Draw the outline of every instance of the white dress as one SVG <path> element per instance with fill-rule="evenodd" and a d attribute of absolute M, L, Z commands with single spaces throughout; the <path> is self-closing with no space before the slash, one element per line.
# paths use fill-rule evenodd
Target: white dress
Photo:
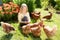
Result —
<path fill-rule="evenodd" d="M 24 21 L 22 21 L 22 19 L 25 15 L 26 16 L 28 21 L 26 22 L 30 22 L 30 16 L 28 12 L 26 13 L 18 13 L 18 19 L 19 23 L 24 23 Z"/>

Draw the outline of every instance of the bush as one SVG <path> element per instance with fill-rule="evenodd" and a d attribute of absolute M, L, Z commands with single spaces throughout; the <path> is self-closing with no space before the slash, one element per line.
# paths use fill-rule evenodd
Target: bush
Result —
<path fill-rule="evenodd" d="M 2 0 L 3 3 L 7 3 L 11 1 L 12 0 Z"/>
<path fill-rule="evenodd" d="M 51 6 L 55 7 L 56 5 L 56 1 L 54 0 L 41 0 L 41 5 L 43 9 L 47 8 Z"/>
<path fill-rule="evenodd" d="M 11 18 L 10 14 L 4 14 L 2 21 L 10 21 L 11 19 Z"/>
<path fill-rule="evenodd" d="M 54 8 L 56 4 L 56 1 L 54 0 L 49 0 L 49 5 L 53 6 Z"/>
<path fill-rule="evenodd" d="M 48 7 L 49 1 L 50 0 L 41 0 L 41 7 L 44 9 Z"/>
<path fill-rule="evenodd" d="M 35 4 L 34 0 L 29 0 L 28 2 L 26 1 L 27 6 L 28 4 L 28 9 L 31 14 L 32 10 L 33 12 L 35 8 L 35 6 L 34 2 Z"/>
<path fill-rule="evenodd" d="M 3 11 L 2 7 L 3 8 L 4 7 L 0 6 L 0 20 L 1 22 Z"/>
<path fill-rule="evenodd" d="M 0 16 L 0 22 L 2 18 L 2 17 L 1 13 Z"/>
<path fill-rule="evenodd" d="M 60 0 L 55 0 L 56 4 L 55 9 L 60 10 Z"/>
<path fill-rule="evenodd" d="M 29 12 L 31 13 L 35 8 L 34 6 L 35 4 L 34 5 L 35 1 L 33 0 L 13 0 L 13 2 L 21 6 L 22 3 L 26 3 L 28 7 Z"/>
<path fill-rule="evenodd" d="M 22 0 L 13 0 L 13 3 L 20 5 L 21 1 Z"/>
<path fill-rule="evenodd" d="M 8 3 L 10 4 L 4 3 L 3 2 L 3 6 L 0 6 L 0 21 L 17 21 L 17 15 L 19 11 L 19 6 L 18 5 L 11 2 Z"/>
<path fill-rule="evenodd" d="M 41 8 L 41 0 L 36 1 L 38 0 L 36 0 L 35 3 L 37 8 Z"/>

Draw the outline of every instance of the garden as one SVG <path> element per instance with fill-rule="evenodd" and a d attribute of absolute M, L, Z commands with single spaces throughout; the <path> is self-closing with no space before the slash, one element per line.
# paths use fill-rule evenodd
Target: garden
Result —
<path fill-rule="evenodd" d="M 0 0 L 0 40 L 60 40 L 60 26 L 59 28 L 60 24 L 60 16 L 59 18 L 60 14 L 60 0 Z M 26 25 L 23 26 L 23 33 L 22 34 L 22 29 L 20 28 L 19 27 L 19 22 L 18 15 L 22 8 L 21 7 L 22 4 L 26 4 L 25 7 L 27 4 L 29 14 L 30 16 L 31 21 L 30 24 Z M 1 24 L 1 23 L 4 24 L 4 23 L 8 24 L 9 26 L 8 26 L 4 28 Z M 10 28 L 9 28 L 11 25 L 14 27 L 12 28 L 13 30 L 12 32 Z M 36 30 L 34 30 L 34 27 L 39 28 Z M 46 30 L 43 28 L 48 28 Z M 35 35 L 33 34 L 38 33 Z M 30 25 L 29 26 L 29 27 L 26 26 Z M 56 28 L 54 27 L 57 26 Z M 11 24 L 10 26 L 9 24 Z M 4 26 L 6 26 L 5 24 Z M 50 28 L 51 26 L 51 30 Z M 26 32 L 27 30 L 27 34 Z M 31 30 L 31 34 L 30 32 Z M 36 27 L 37 26 L 39 27 Z"/>

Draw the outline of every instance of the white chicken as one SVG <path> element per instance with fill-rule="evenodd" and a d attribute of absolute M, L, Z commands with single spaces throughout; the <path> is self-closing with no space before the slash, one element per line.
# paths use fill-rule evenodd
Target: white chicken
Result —
<path fill-rule="evenodd" d="M 44 31 L 46 34 L 48 38 L 49 38 L 55 35 L 55 34 L 57 30 L 57 26 L 55 24 L 52 28 L 49 26 L 47 26 L 43 27 Z"/>
<path fill-rule="evenodd" d="M 3 27 L 3 31 L 7 33 L 8 34 L 11 32 L 9 31 L 14 31 L 15 30 L 11 24 L 7 23 L 1 22 L 1 26 Z"/>

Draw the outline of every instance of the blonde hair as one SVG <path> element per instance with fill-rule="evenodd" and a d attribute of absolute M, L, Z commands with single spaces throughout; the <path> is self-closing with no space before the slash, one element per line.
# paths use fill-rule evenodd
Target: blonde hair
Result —
<path fill-rule="evenodd" d="M 23 6 L 24 8 L 25 6 L 27 10 L 25 11 L 28 12 L 28 8 L 26 4 L 23 3 L 20 8 L 20 13 L 22 13 Z"/>

